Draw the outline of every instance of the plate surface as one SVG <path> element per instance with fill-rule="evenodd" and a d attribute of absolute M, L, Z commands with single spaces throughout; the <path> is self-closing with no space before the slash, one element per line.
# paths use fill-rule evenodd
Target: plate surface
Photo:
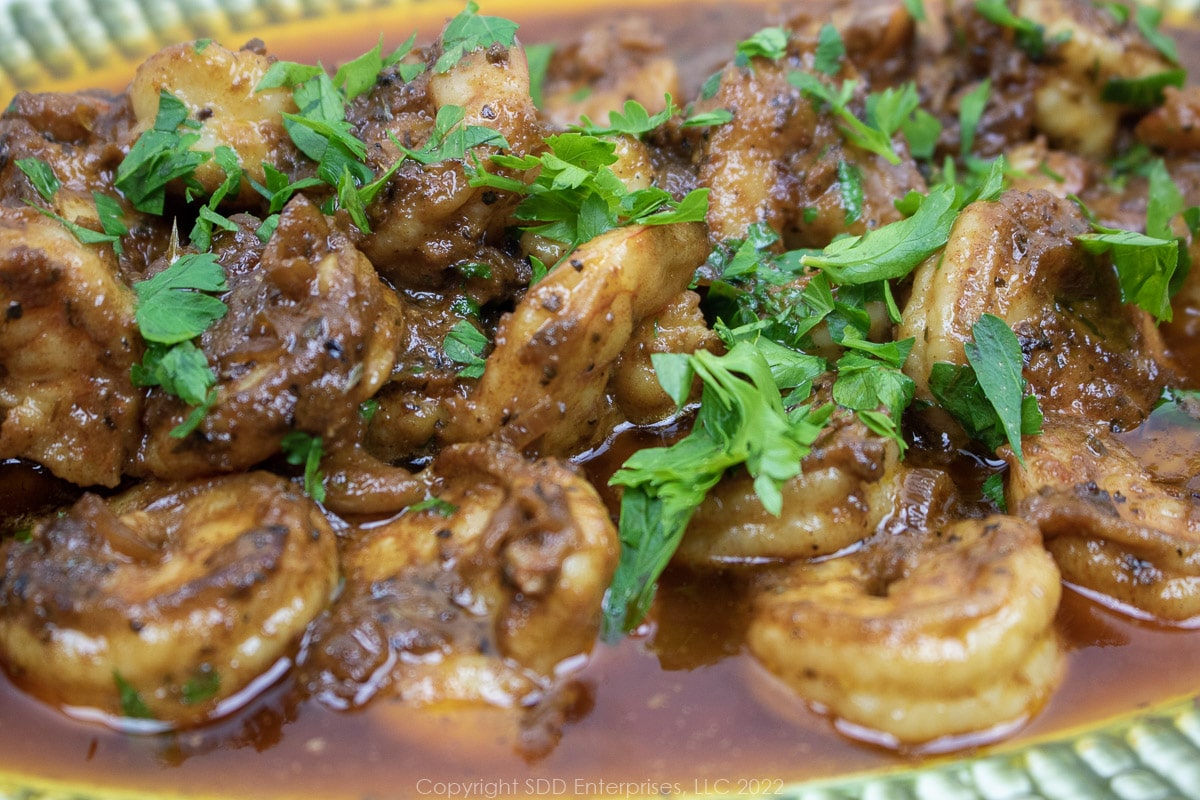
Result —
<path fill-rule="evenodd" d="M 397 41 L 414 28 L 428 34 L 461 8 L 461 3 L 438 0 L 12 0 L 0 4 L 0 92 L 5 98 L 20 90 L 123 89 L 141 58 L 170 42 L 209 37 L 234 46 L 254 36 L 266 40 L 272 53 L 287 59 L 335 63 L 372 47 L 381 33 Z M 897 761 L 853 775 L 799 783 L 708 778 L 683 786 L 685 797 L 739 796 L 783 797 L 805 800 L 824 798 L 1069 798 L 1114 797 L 1126 800 L 1161 798 L 1200 798 L 1200 713 L 1193 698 L 1183 698 L 1122 717 L 975 754 L 913 764 Z M 126 789 L 97 786 L 10 764 L 0 768 L 0 798 L 62 800 L 197 797 L 179 788 L 167 770 L 149 787 Z M 482 12 L 517 19 L 533 32 L 524 38 L 535 41 L 545 10 L 563 5 L 532 0 L 486 0 Z M 612 797 L 606 786 L 584 786 L 582 791 L 548 782 L 523 784 L 528 795 Z M 1176 22 L 1187 19 L 1200 0 L 1183 0 L 1169 5 Z M 631 796 L 658 796 L 650 787 L 624 787 Z M 412 788 L 398 789 L 396 797 L 409 796 Z M 572 4 L 572 11 L 600 3 Z"/>

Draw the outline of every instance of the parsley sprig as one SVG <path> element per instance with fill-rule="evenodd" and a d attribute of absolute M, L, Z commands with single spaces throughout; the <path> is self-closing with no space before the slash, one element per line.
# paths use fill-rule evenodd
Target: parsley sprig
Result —
<path fill-rule="evenodd" d="M 743 464 L 753 477 L 755 489 L 767 510 L 778 515 L 782 506 L 781 484 L 799 473 L 801 460 L 819 435 L 832 407 L 785 409 L 782 391 L 794 390 L 821 372 L 821 360 L 775 346 L 769 340 L 737 342 L 723 357 L 702 351 L 692 355 L 656 354 L 652 357 L 661 385 L 681 408 L 689 399 L 694 376 L 703 383 L 701 404 L 691 434 L 670 447 L 642 449 L 629 458 L 609 482 L 623 487 L 620 516 L 621 553 L 618 568 L 604 599 L 603 637 L 611 641 L 640 623 L 655 594 L 655 583 L 675 551 L 697 506 L 728 468 Z"/>

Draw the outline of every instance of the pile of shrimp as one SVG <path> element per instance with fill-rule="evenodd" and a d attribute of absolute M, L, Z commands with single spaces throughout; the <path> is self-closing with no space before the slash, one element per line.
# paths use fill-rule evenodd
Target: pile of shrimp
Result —
<path fill-rule="evenodd" d="M 1131 231 L 1145 225 L 1147 179 L 1111 180 L 1111 160 L 1141 146 L 1162 158 L 1187 207 L 1200 204 L 1200 90 L 1169 87 L 1150 110 L 1105 101 L 1102 86 L 1175 68 L 1136 24 L 1082 0 L 1021 0 L 1008 6 L 1050 43 L 1037 57 L 970 1 L 925 2 L 921 20 L 900 0 L 792 9 L 776 20 L 787 41 L 781 56 L 730 57 L 687 111 L 728 111 L 717 125 L 685 126 L 682 111 L 646 136 L 617 134 L 615 174 L 629 188 L 708 189 L 705 221 L 618 227 L 572 249 L 518 225 L 519 195 L 469 180 L 502 146 L 490 141 L 440 163 L 403 162 L 355 224 L 318 180 L 293 195 L 265 242 L 257 233 L 271 209 L 255 185 L 312 178 L 318 167 L 290 138 L 283 114 L 298 112 L 290 85 L 257 89 L 275 60 L 263 45 L 177 44 L 147 58 L 124 94 L 18 94 L 0 121 L 0 457 L 63 481 L 72 502 L 11 519 L 0 549 L 0 663 L 18 687 L 70 713 L 132 731 L 199 726 L 232 714 L 288 674 L 298 692 L 333 709 L 358 710 L 383 697 L 412 709 L 503 708 L 517 724 L 554 697 L 593 653 L 621 546 L 614 512 L 580 463 L 623 431 L 690 419 L 658 383 L 651 356 L 725 349 L 705 305 L 709 253 L 764 228 L 775 234 L 774 251 L 817 249 L 904 218 L 895 201 L 931 187 L 930 163 L 965 157 L 961 106 L 985 81 L 992 90 L 971 140 L 971 158 L 1005 157 L 1011 168 L 1002 194 L 963 207 L 944 245 L 895 286 L 899 321 L 879 315 L 869 335 L 878 342 L 914 339 L 903 371 L 916 386 L 903 446 L 840 407 L 782 492 L 780 514 L 765 509 L 748 471 L 730 468 L 695 511 L 673 564 L 695 572 L 745 570 L 751 612 L 743 644 L 763 669 L 748 678 L 784 687 L 848 735 L 897 748 L 943 749 L 1013 732 L 1035 717 L 1064 678 L 1064 653 L 1054 623 L 1065 581 L 1131 614 L 1186 627 L 1200 618 L 1200 511 L 1195 460 L 1172 472 L 1127 443 L 1167 391 L 1192 389 L 1177 350 L 1200 315 L 1200 274 L 1183 279 L 1169 329 L 1124 299 L 1111 264 L 1078 246 L 1093 222 Z M 696 89 L 643 22 L 601 24 L 554 51 L 537 105 L 522 40 L 471 51 L 440 72 L 441 39 L 388 66 L 345 109 L 375 175 L 430 138 L 440 109 L 462 108 L 464 125 L 495 131 L 511 156 L 544 154 L 548 135 L 640 102 L 651 115 Z M 226 274 L 225 313 L 195 341 L 216 373 L 215 398 L 192 433 L 176 435 L 194 409 L 161 386 L 135 386 L 130 370 L 144 358 L 134 286 L 195 251 L 183 222 L 226 178 L 213 159 L 168 186 L 166 214 L 141 212 L 114 186 L 123 158 L 150 129 L 167 91 L 187 108 L 197 152 L 233 151 L 244 175 L 223 200 L 210 248 Z M 928 379 L 935 363 L 965 364 L 973 326 L 986 314 L 1005 320 L 1022 345 L 1023 377 L 1045 416 L 1039 433 L 985 454 L 937 404 Z M 861 117 L 867 94 L 914 80 L 924 108 L 944 123 L 933 162 L 917 161 L 897 134 L 894 161 L 856 145 L 833 110 L 809 98 L 789 75 L 812 69 L 828 21 L 845 43 L 839 78 L 858 82 L 848 106 Z M 445 343 L 471 307 L 487 340 L 481 376 L 465 376 Z M 298 430 L 321 443 L 322 500 L 280 454 L 284 438 Z M 120 247 L 80 239 L 70 225 L 100 232 L 94 193 L 117 199 L 126 225 Z M 963 453 L 1003 480 L 1002 502 L 955 469 Z M 861 173 L 861 211 L 849 224 L 840 165 Z M 46 198 L 17 162 L 48 163 L 61 185 Z M 1193 258 L 1200 250 L 1181 223 L 1178 233 Z M 535 283 L 534 263 L 560 264 Z M 636 635 L 654 637 L 655 611 Z"/>

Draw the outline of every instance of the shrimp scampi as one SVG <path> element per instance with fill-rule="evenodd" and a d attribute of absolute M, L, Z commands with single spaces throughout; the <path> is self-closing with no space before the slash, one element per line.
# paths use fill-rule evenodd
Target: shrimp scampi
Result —
<path fill-rule="evenodd" d="M 320 777 L 304 791 L 358 797 L 393 796 L 418 764 L 438 787 L 443 772 L 559 780 L 563 770 L 665 779 L 644 794 L 679 794 L 684 770 L 770 772 L 799 753 L 940 754 L 1058 730 L 1081 715 L 1140 702 L 1095 688 L 1115 675 L 1169 693 L 1136 658 L 1167 640 L 1195 679 L 1200 627 L 1200 92 L 1183 69 L 1200 47 L 1174 45 L 1156 10 L 1088 0 L 819 0 L 802 3 L 707 3 L 684 14 L 561 13 L 563 42 L 533 42 L 541 27 L 485 15 L 471 0 L 426 41 L 426 30 L 335 63 L 290 62 L 293 43 L 164 42 L 118 91 L 19 93 L 0 116 L 0 784 L 21 727 L 95 737 L 88 759 L 185 759 L 254 746 L 264 773 Z M 198 795 L 210 793 L 220 769 L 193 768 Z M 1097 635 L 1130 641 L 1129 649 L 1088 647 Z"/>

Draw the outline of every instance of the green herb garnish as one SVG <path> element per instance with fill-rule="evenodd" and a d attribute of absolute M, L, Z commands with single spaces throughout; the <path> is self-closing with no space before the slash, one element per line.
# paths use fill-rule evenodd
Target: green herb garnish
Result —
<path fill-rule="evenodd" d="M 318 503 L 323 502 L 326 496 L 323 475 L 320 469 L 320 462 L 323 456 L 323 438 L 301 431 L 291 431 L 283 437 L 280 443 L 281 450 L 289 464 L 304 467 L 303 481 L 305 493 Z"/>
<path fill-rule="evenodd" d="M 479 379 L 484 373 L 486 362 L 482 356 L 489 343 L 487 338 L 477 327 L 466 320 L 460 320 L 446 336 L 443 345 L 446 355 L 457 363 L 465 365 L 457 372 L 461 377 Z"/>

